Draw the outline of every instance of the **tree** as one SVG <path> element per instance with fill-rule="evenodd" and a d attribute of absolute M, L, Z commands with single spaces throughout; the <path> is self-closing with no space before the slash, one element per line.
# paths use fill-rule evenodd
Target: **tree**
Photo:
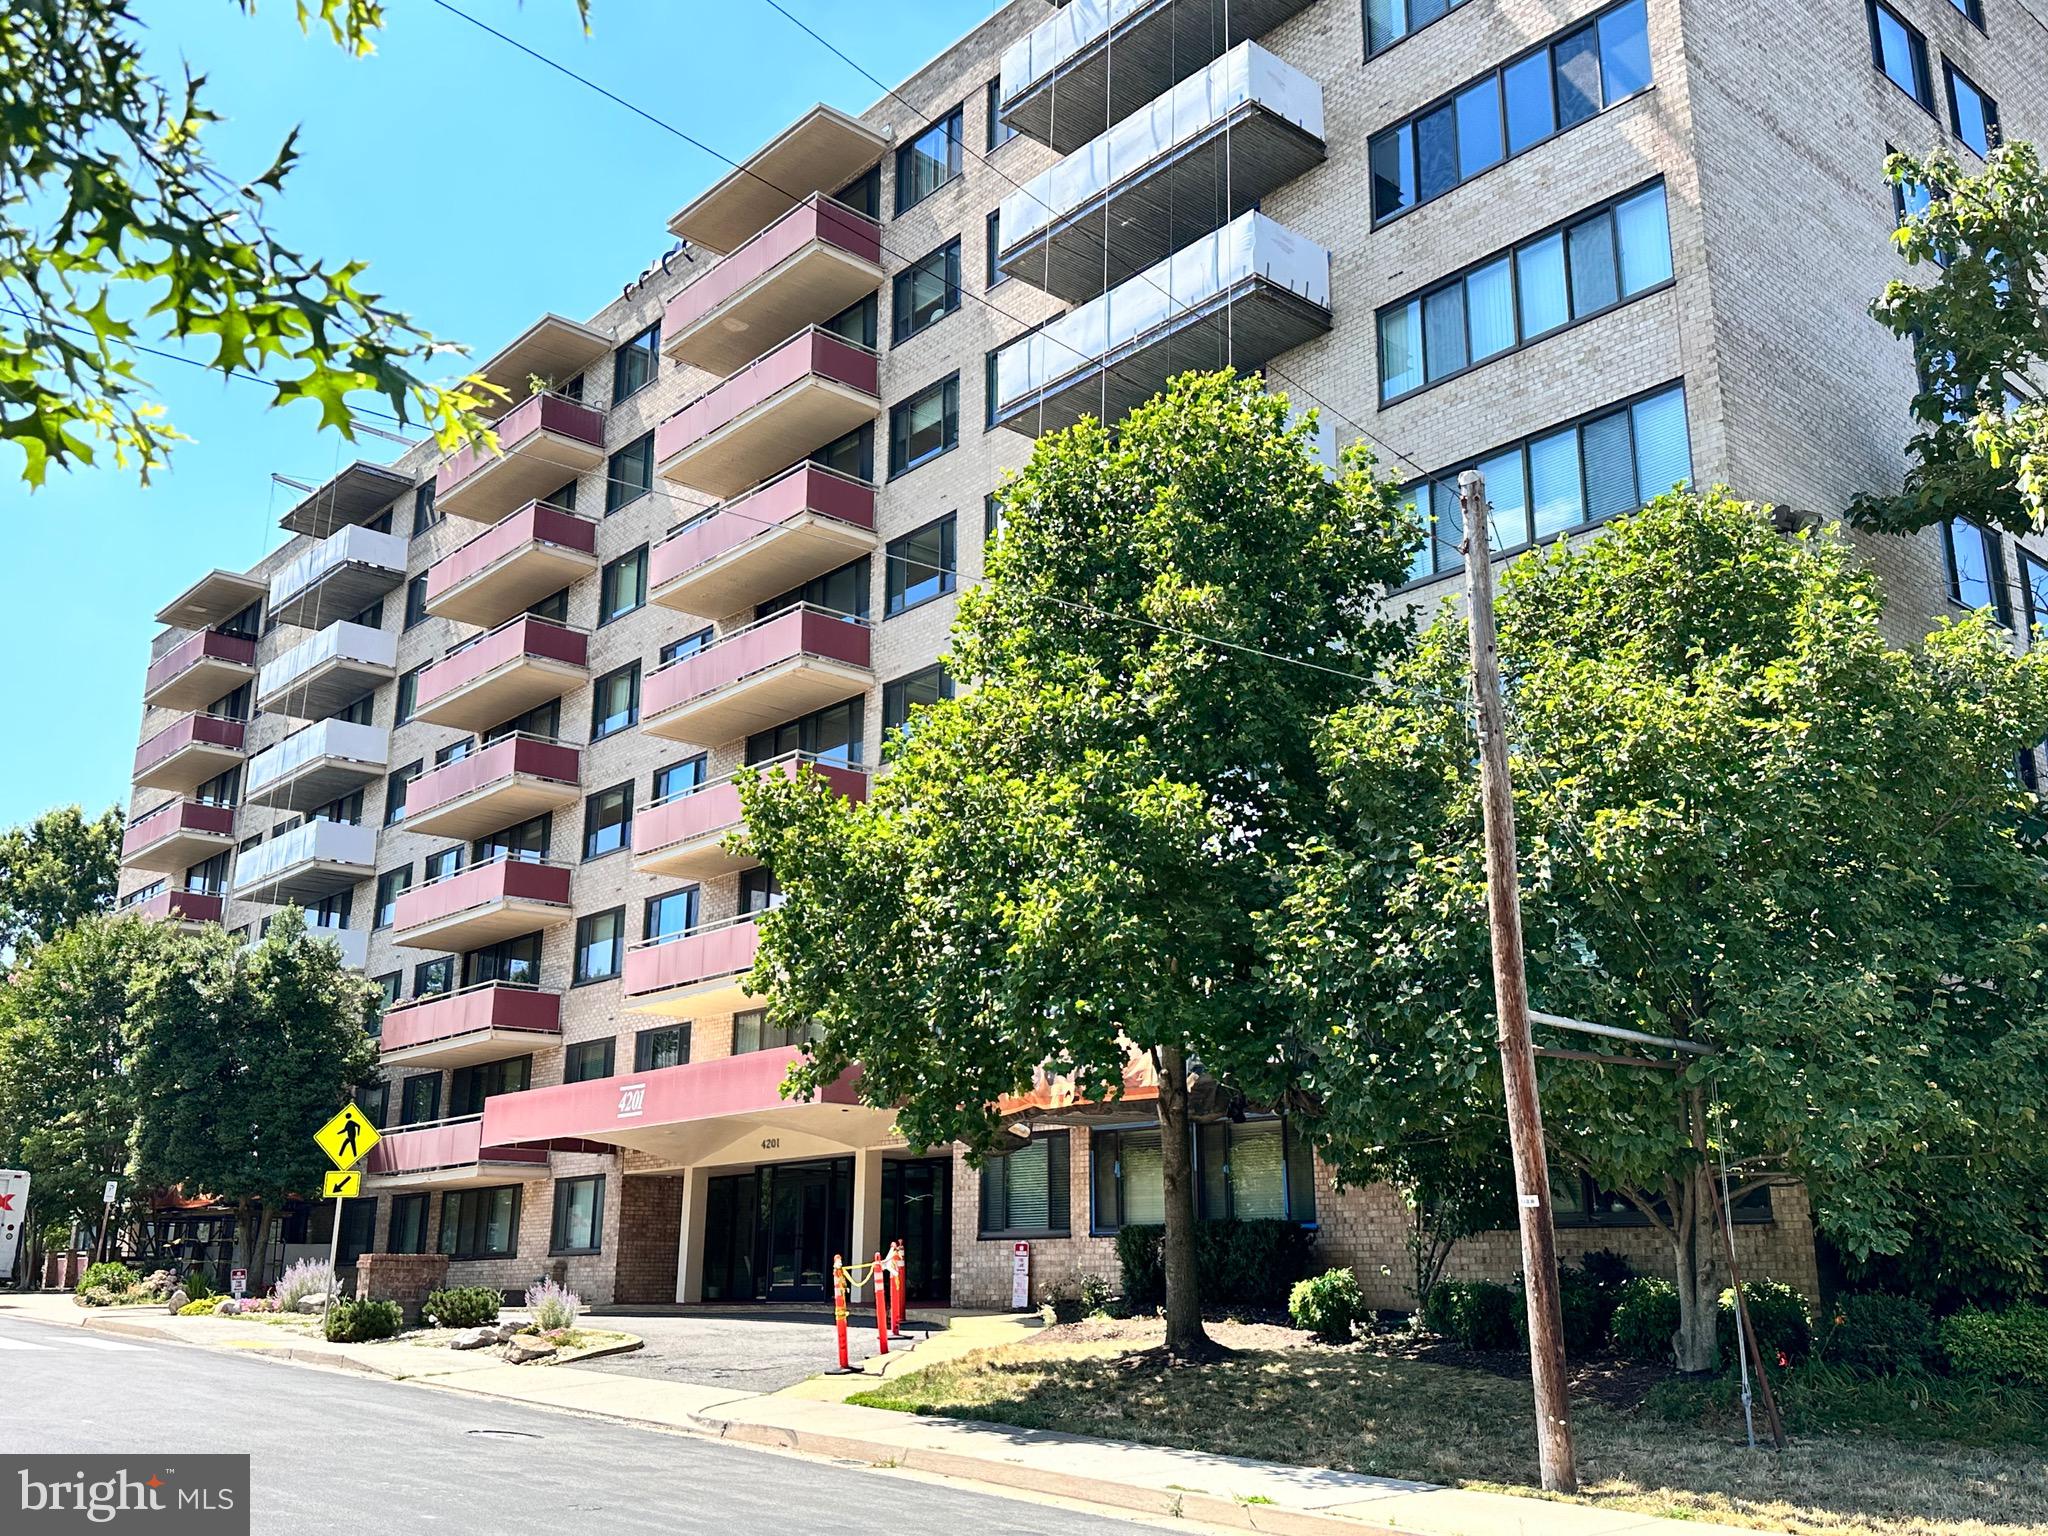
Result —
<path fill-rule="evenodd" d="M 1968 174 L 1949 150 L 1924 158 L 1895 154 L 1886 161 L 1889 180 L 1925 208 L 1907 218 L 1893 237 L 1902 253 L 1930 281 L 1893 280 L 1871 306 L 1874 318 L 1914 348 L 1920 382 L 1911 407 L 1918 429 L 1907 446 L 1912 462 L 1901 492 L 1861 494 L 1851 506 L 1852 521 L 1877 531 L 1908 532 L 1958 516 L 2019 535 L 2048 527 L 2048 408 L 2037 382 L 2048 368 L 2048 183 L 2034 145 L 2018 142 L 1997 146 L 1981 173 Z"/>
<path fill-rule="evenodd" d="M 1163 1137 L 1168 1350 L 1183 1356 L 1207 1349 L 1194 1273 L 1189 1088 L 1192 1073 L 1262 1105 L 1279 1102 L 1292 1056 L 1289 1017 L 1270 1006 L 1252 914 L 1273 900 L 1287 842 L 1313 826 L 1325 801 L 1312 730 L 1395 645 L 1401 632 L 1374 604 L 1404 573 L 1418 535 L 1412 519 L 1362 455 L 1329 476 L 1282 399 L 1230 373 L 1184 376 L 1112 431 L 1091 420 L 1044 439 L 1004 493 L 1005 521 L 981 585 L 961 597 L 951 662 L 963 696 L 921 711 L 862 806 L 836 801 L 814 777 L 762 777 L 741 786 L 753 848 L 782 881 L 787 901 L 764 920 L 753 982 L 780 1021 L 814 1020 L 822 1032 L 791 1079 L 798 1091 L 831 1082 L 857 1060 L 866 1101 L 897 1108 L 900 1129 L 917 1146 L 963 1141 L 977 1161 L 1004 1136 L 1000 1102 L 1054 1073 L 1097 1102 L 1118 1098 L 1134 1052 L 1156 1065 Z"/>
<path fill-rule="evenodd" d="M 69 926 L 90 915 L 111 910 L 116 895 L 123 826 L 119 809 L 111 808 L 89 822 L 75 805 L 50 809 L 31 822 L 0 832 L 0 953 L 24 957 Z"/>
<path fill-rule="evenodd" d="M 1722 1264 L 1712 1205 L 1724 1156 L 1737 1197 L 1771 1182 L 1803 1181 L 1826 1234 L 1853 1255 L 1899 1251 L 1933 1169 L 1976 1168 L 1982 1201 L 2011 1208 L 2031 1197 L 1996 1171 L 2030 1167 L 2048 1092 L 2048 916 L 2041 811 L 2014 776 L 2015 755 L 2048 737 L 2048 650 L 2014 656 L 2009 635 L 1980 615 L 1941 626 L 1915 651 L 1894 650 L 1879 633 L 1880 588 L 1837 535 L 1779 536 L 1764 509 L 1717 495 L 1665 497 L 1580 547 L 1562 543 L 1506 567 L 1499 604 L 1532 1000 L 1547 1011 L 1699 1042 L 1719 1054 L 1656 1070 L 1557 1060 L 1541 1062 L 1547 1140 L 1554 1164 L 1627 1200 L 1670 1244 L 1682 1307 L 1676 1360 L 1689 1371 L 1712 1367 Z M 1388 692 L 1341 715 L 1324 743 L 1344 815 L 1341 835 L 1304 853 L 1297 887 L 1273 933 L 1277 965 L 1323 1038 L 1305 1078 L 1322 1102 L 1325 1146 L 1347 1179 L 1389 1177 L 1416 1143 L 1496 1149 L 1505 1135 L 1490 993 L 1475 740 L 1466 712 L 1465 623 L 1446 611 L 1390 671 Z"/>
<path fill-rule="evenodd" d="M 227 934 L 211 927 L 164 946 L 136 971 L 132 985 L 132 1067 L 140 1102 L 134 1155 L 140 1176 L 157 1186 L 174 1186 L 236 1205 L 238 1258 L 260 1283 L 274 1225 L 288 1196 L 317 1192 L 328 1163 L 311 1138 L 377 1065 L 369 1027 L 378 1016 L 380 994 L 373 984 L 345 969 L 335 946 L 308 937 L 302 914 L 289 906 L 273 920 L 267 937 L 246 952 Z"/>
<path fill-rule="evenodd" d="M 25 480 L 39 486 L 51 464 L 94 463 L 96 441 L 146 481 L 179 437 L 140 373 L 146 336 L 209 343 L 208 367 L 268 378 L 278 403 L 316 401 L 321 423 L 353 441 L 357 391 L 381 394 L 402 425 L 417 419 L 448 448 L 471 436 L 494 442 L 480 413 L 492 388 L 474 376 L 446 386 L 426 382 L 421 372 L 452 351 L 363 287 L 364 264 L 305 256 L 281 241 L 270 216 L 299 160 L 294 131 L 265 170 L 244 181 L 224 174 L 207 153 L 206 130 L 219 117 L 205 99 L 203 74 L 169 86 L 146 69 L 138 39 L 143 27 L 126 0 L 16 0 L 0 10 L 0 436 L 23 451 Z M 300 25 L 322 24 L 338 45 L 366 54 L 384 17 L 379 0 L 297 0 Z"/>

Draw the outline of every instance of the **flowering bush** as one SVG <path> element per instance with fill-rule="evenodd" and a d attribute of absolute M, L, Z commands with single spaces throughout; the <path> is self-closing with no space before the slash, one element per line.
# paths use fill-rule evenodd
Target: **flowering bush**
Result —
<path fill-rule="evenodd" d="M 528 1289 L 524 1296 L 524 1304 L 531 1312 L 534 1325 L 543 1332 L 573 1328 L 581 1309 L 581 1299 L 574 1293 L 550 1279 L 541 1282 Z"/>
<path fill-rule="evenodd" d="M 325 1260 L 304 1259 L 294 1263 L 283 1272 L 271 1291 L 270 1300 L 275 1310 L 283 1312 L 296 1310 L 298 1303 L 307 1296 L 331 1294 L 333 1287 L 333 1271 Z"/>
<path fill-rule="evenodd" d="M 150 1299 L 167 1299 L 173 1290 L 180 1288 L 180 1278 L 173 1269 L 161 1268 L 150 1273 L 139 1282 L 138 1288 Z"/>

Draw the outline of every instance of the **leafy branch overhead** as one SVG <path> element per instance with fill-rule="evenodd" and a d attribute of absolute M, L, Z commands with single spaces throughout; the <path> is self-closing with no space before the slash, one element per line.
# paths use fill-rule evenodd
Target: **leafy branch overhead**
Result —
<path fill-rule="evenodd" d="M 142 360 L 153 341 L 198 342 L 193 355 L 224 374 L 249 373 L 274 384 L 274 405 L 307 399 L 318 404 L 321 424 L 352 440 L 362 392 L 380 396 L 401 424 L 419 424 L 447 447 L 489 432 L 481 412 L 494 390 L 475 376 L 436 386 L 425 376 L 458 348 L 433 337 L 366 287 L 364 263 L 308 256 L 286 245 L 271 224 L 272 206 L 298 166 L 295 130 L 261 174 L 238 181 L 214 165 L 205 135 L 220 116 L 207 101 L 205 75 L 189 72 L 174 86 L 150 74 L 140 48 L 141 23 L 126 0 L 17 0 L 0 11 L 0 358 L 0 438 L 18 447 L 29 484 L 43 484 L 51 466 L 91 465 L 103 449 L 146 481 L 182 437 L 142 372 Z M 297 0 L 298 20 L 356 54 L 367 53 L 384 14 L 376 0 Z"/>

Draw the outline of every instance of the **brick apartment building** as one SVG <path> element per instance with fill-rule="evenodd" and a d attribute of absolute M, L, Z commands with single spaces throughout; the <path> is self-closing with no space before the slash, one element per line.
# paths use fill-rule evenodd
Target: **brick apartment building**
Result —
<path fill-rule="evenodd" d="M 544 314 L 482 367 L 512 398 L 497 424 L 503 450 L 352 464 L 285 514 L 288 541 L 251 572 L 212 571 L 167 605 L 147 681 L 123 897 L 150 915 L 255 933 L 282 902 L 298 902 L 387 993 L 381 1082 L 363 1098 L 386 1134 L 342 1232 L 346 1253 L 446 1253 L 452 1281 L 517 1286 L 555 1264 L 594 1302 L 819 1297 L 830 1256 L 908 1238 L 917 1293 L 973 1306 L 1007 1302 L 1013 1241 L 1031 1242 L 1036 1288 L 1114 1267 L 1112 1231 L 1158 1211 L 1158 1135 L 1134 1103 L 1130 1125 L 1048 1129 L 979 1176 L 957 1156 L 916 1154 L 848 1091 L 790 1106 L 776 1092 L 792 1053 L 741 988 L 773 877 L 727 850 L 741 765 L 811 763 L 849 797 L 863 794 L 885 733 L 950 685 L 939 665 L 958 583 L 977 579 L 996 486 L 1041 431 L 1126 408 L 1190 365 L 1252 368 L 1417 481 L 1481 464 L 1509 545 L 1587 529 L 1683 479 L 1826 514 L 1901 474 L 1913 361 L 1865 313 L 1899 263 L 1885 153 L 2038 134 L 2048 28 L 2016 0 L 1013 0 L 858 117 L 818 106 L 674 215 L 675 248 L 587 322 Z M 1203 1209 L 1316 1221 L 1320 1254 L 1356 1264 L 1377 1302 L 1403 1302 L 1402 1208 L 1389 1190 L 1344 1191 L 1278 1120 L 1200 1129 Z M 1942 612 L 1992 602 L 2023 630 L 2048 573 L 2033 553 L 1965 526 L 1868 544 L 1905 640 Z M 1813 1241 L 1796 1189 L 1742 1213 L 1754 1270 L 1813 1286 Z M 1612 1247 L 1663 1265 L 1655 1235 L 1593 1189 L 1560 1188 L 1567 1252 Z M 1434 601 L 1456 561 L 1455 503 L 1438 501 L 1441 539 L 1417 561 L 1415 596 Z M 1506 1276 L 1517 1252 L 1510 1234 L 1464 1246 L 1467 1271 Z"/>

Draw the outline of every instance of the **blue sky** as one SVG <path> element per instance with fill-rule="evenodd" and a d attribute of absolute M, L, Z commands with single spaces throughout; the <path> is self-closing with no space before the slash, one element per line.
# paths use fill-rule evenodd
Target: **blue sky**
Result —
<path fill-rule="evenodd" d="M 387 0 L 388 25 L 373 56 L 358 60 L 296 28 L 292 0 L 261 0 L 252 19 L 228 0 L 179 0 L 138 8 L 154 23 L 148 46 L 158 74 L 176 75 L 182 59 L 209 77 L 215 159 L 230 175 L 257 175 L 295 123 L 303 160 L 274 214 L 286 240 L 304 251 L 369 261 L 369 286 L 436 335 L 469 343 L 480 360 L 545 310 L 586 318 L 668 245 L 665 218 L 728 168 L 426 0 Z M 247 566 L 276 544 L 288 493 L 269 482 L 273 470 L 315 484 L 353 457 L 389 457 L 397 446 L 316 432 L 313 407 L 267 410 L 267 390 L 164 360 L 145 359 L 145 372 L 189 441 L 147 490 L 109 464 L 26 490 L 11 450 L 0 450 L 0 521 L 10 544 L 0 568 L 0 716 L 17 724 L 0 748 L 0 827 L 60 803 L 125 804 L 155 610 L 209 568 Z M 815 101 L 863 111 L 882 93 L 761 0 L 594 0 L 591 35 L 580 32 L 571 0 L 455 0 L 463 8 L 734 157 L 746 155 Z M 896 83 L 1001 5 L 1001 0 L 781 0 L 877 78 Z"/>

